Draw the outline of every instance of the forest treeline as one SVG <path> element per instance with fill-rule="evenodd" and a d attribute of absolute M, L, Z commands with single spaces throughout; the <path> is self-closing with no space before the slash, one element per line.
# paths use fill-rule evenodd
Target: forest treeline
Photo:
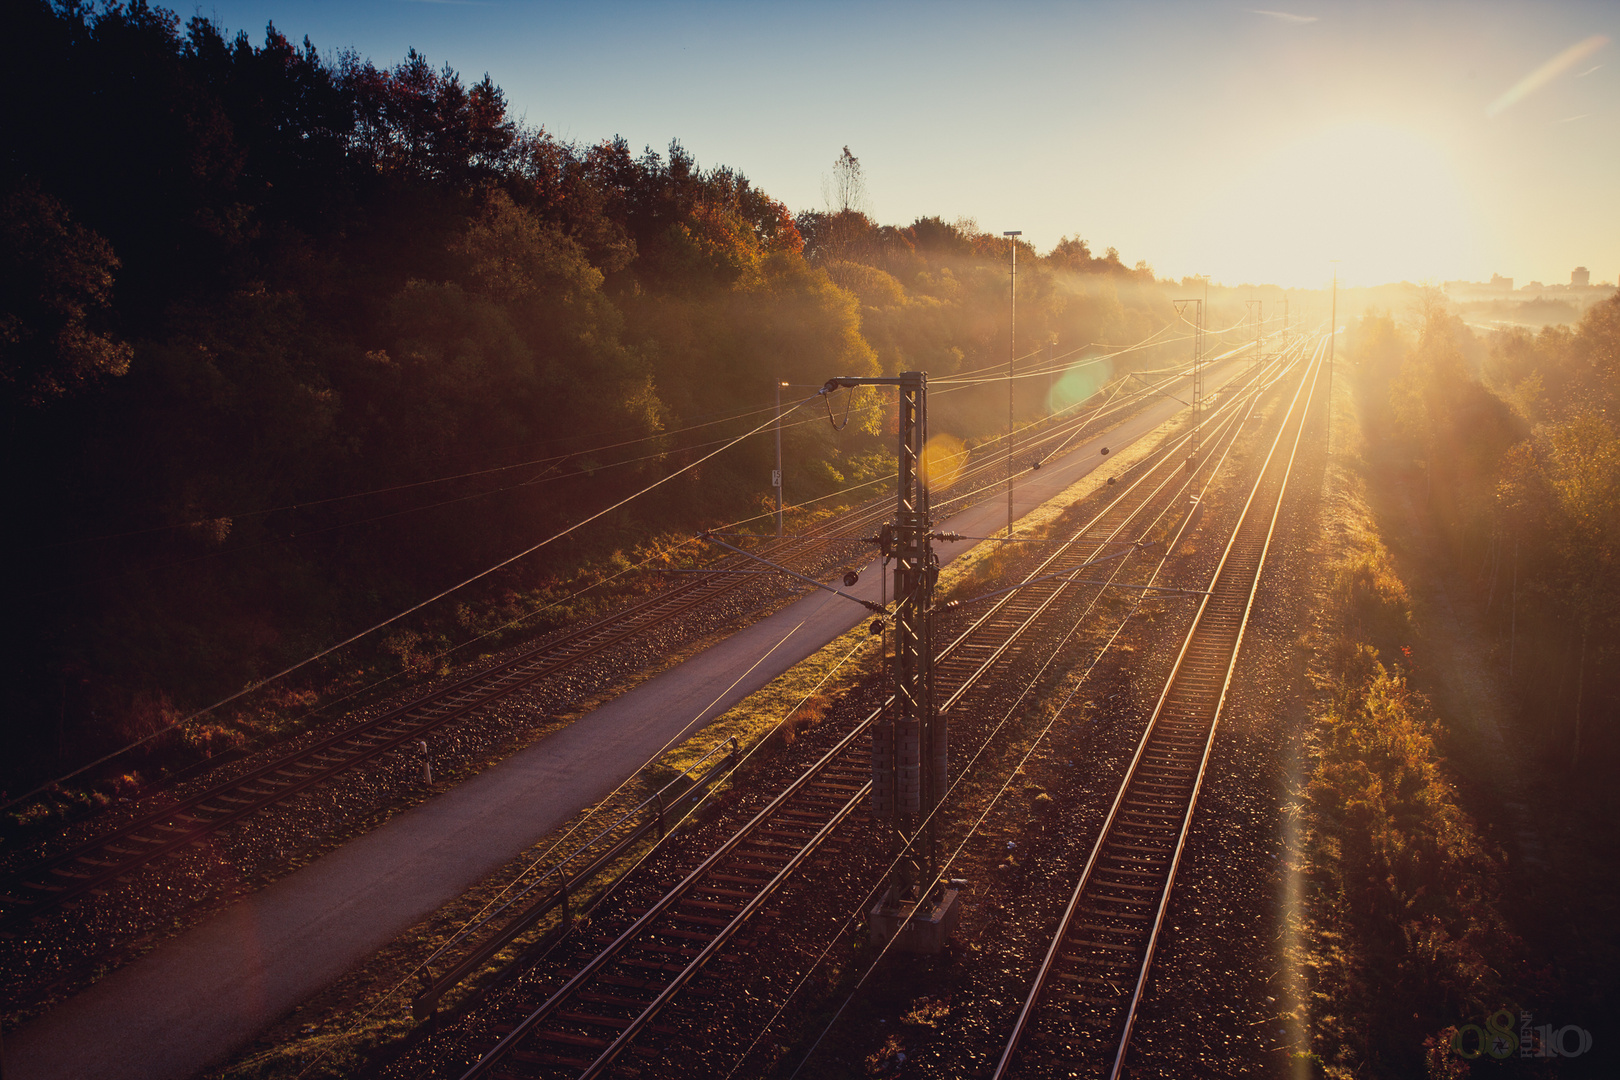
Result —
<path fill-rule="evenodd" d="M 1371 311 L 1351 327 L 1348 352 L 1361 366 L 1370 431 L 1384 433 L 1386 453 L 1418 470 L 1458 584 L 1476 592 L 1495 638 L 1498 666 L 1510 674 L 1534 737 L 1518 751 L 1597 774 L 1620 753 L 1620 735 L 1614 722 L 1620 681 L 1614 662 L 1620 647 L 1620 294 L 1589 309 L 1576 327 L 1549 326 L 1536 333 L 1519 327 L 1477 334 L 1431 289 L 1410 321 Z"/>
<path fill-rule="evenodd" d="M 937 217 L 880 227 L 861 208 L 859 161 L 847 151 L 834 167 L 840 198 L 797 215 L 728 166 L 702 167 L 679 145 L 636 153 L 620 138 L 582 146 L 515 122 L 490 76 L 471 82 L 414 51 L 391 68 L 267 30 L 262 42 L 140 2 L 104 5 L 18 0 L 0 12 L 5 133 L 0 183 L 0 398 L 6 457 L 6 603 L 13 634 L 0 755 L 0 787 L 14 792 L 318 650 L 627 496 L 768 418 L 778 380 L 801 399 L 832 375 L 924 369 L 936 377 L 1005 360 L 1008 339 L 1006 241 Z M 772 445 L 762 435 L 517 566 L 466 603 L 506 601 L 641 543 L 759 514 L 769 506 Z M 1063 348 L 1142 339 L 1172 316 L 1150 270 L 1068 239 L 1045 257 L 1021 250 L 1018 340 Z M 887 469 L 881 407 L 839 434 L 823 421 L 787 428 L 789 498 L 824 496 Z M 994 396 L 941 398 L 934 426 L 969 440 L 999 430 Z M 345 665 L 408 663 L 412 629 Z M 465 606 L 434 617 L 476 624 Z M 1032 415 L 1045 401 L 1033 390 L 1019 402 Z"/>

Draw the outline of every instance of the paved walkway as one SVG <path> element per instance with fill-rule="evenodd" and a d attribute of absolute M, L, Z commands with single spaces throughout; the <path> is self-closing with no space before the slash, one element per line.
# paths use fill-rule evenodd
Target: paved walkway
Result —
<path fill-rule="evenodd" d="M 4 1080 L 179 1080 L 221 1060 L 354 965 L 608 793 L 666 745 L 685 737 L 870 615 L 863 607 L 818 591 L 630 690 L 563 729 L 253 895 L 117 972 L 5 1040 Z M 1171 418 L 1182 406 L 1166 397 L 1123 426 L 1018 479 L 1014 514 L 1025 515 L 1106 462 L 1100 447 L 1120 448 Z M 967 536 L 991 536 L 1006 523 L 1006 502 L 998 497 L 935 526 Z M 871 566 L 850 593 L 878 600 L 879 574 Z M 943 564 L 976 546 L 966 541 L 935 547 Z"/>

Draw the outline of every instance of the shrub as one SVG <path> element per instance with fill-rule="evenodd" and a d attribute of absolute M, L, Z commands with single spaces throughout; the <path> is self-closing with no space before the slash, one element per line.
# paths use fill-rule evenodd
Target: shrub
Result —
<path fill-rule="evenodd" d="M 1353 1056 L 1386 1069 L 1417 1071 L 1425 1038 L 1460 1016 L 1500 1007 L 1503 990 L 1500 968 L 1516 944 L 1495 907 L 1494 878 L 1500 869 L 1497 857 L 1485 848 L 1444 775 L 1436 743 L 1438 726 L 1425 699 L 1410 688 L 1404 675 L 1368 659 L 1372 651 L 1362 644 L 1351 652 L 1363 662 L 1340 687 L 1324 720 L 1318 758 L 1306 792 L 1313 818 L 1312 857 L 1319 885 L 1312 912 L 1319 927 L 1333 926 L 1342 941 L 1320 963 L 1322 997 L 1333 1000 L 1340 1016 L 1320 1018 Z"/>

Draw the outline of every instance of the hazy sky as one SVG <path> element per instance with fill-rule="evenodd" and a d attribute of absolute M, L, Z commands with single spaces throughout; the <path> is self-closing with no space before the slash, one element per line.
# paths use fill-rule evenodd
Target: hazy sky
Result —
<path fill-rule="evenodd" d="M 729 164 L 796 210 L 822 205 L 822 178 L 846 143 L 863 163 L 874 218 L 902 225 L 921 215 L 974 218 L 987 231 L 1018 229 L 1043 252 L 1066 233 L 1150 263 L 1161 276 L 1208 273 L 1223 282 L 1325 283 L 1334 260 L 1351 283 L 1490 276 L 1564 283 L 1578 263 L 1611 283 L 1620 273 L 1620 4 L 1608 3 L 1125 3 L 555 3 L 544 0 L 225 0 L 176 10 L 206 15 L 259 41 L 266 22 L 327 52 L 347 46 L 383 65 L 397 62 L 411 45 L 473 81 L 487 71 L 505 89 L 513 113 L 561 138 L 592 142 L 621 133 L 636 150 L 680 140 L 702 165 Z"/>

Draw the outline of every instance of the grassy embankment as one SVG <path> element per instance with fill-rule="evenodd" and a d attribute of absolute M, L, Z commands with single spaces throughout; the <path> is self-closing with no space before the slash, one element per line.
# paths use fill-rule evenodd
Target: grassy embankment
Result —
<path fill-rule="evenodd" d="M 1396 567 L 1369 493 L 1369 471 L 1353 393 L 1343 393 L 1336 402 L 1327 527 L 1333 559 L 1324 569 L 1322 617 L 1316 633 L 1317 716 L 1302 799 L 1301 904 L 1296 910 L 1304 1014 L 1315 1051 L 1299 1059 L 1314 1074 L 1332 1076 L 1467 1076 L 1468 1064 L 1451 1047 L 1458 1024 L 1476 1023 L 1512 1002 L 1519 944 L 1504 922 L 1498 879 L 1503 861 L 1462 807 L 1444 749 L 1449 721 L 1412 682 L 1413 661 L 1426 647 L 1414 632 L 1411 594 Z"/>

